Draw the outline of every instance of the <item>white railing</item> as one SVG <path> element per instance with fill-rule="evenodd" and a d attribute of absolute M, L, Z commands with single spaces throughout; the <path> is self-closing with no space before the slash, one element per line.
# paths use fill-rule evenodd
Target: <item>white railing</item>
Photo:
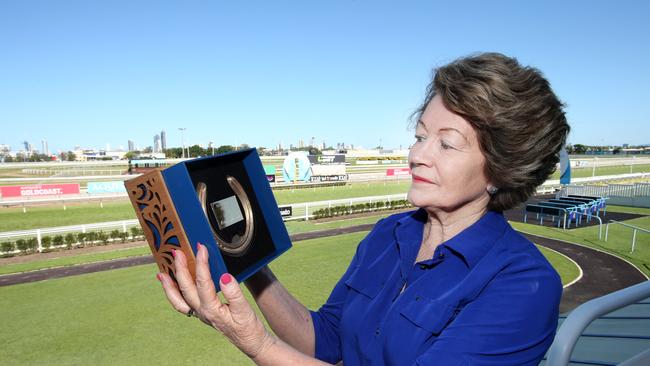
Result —
<path fill-rule="evenodd" d="M 57 235 L 71 233 L 85 233 L 93 231 L 97 231 L 107 229 L 113 230 L 117 229 L 124 233 L 128 233 L 128 228 L 139 225 L 138 219 L 133 219 L 131 220 L 126 220 L 77 225 L 25 230 L 6 232 L 0 233 L 0 241 L 14 239 L 33 238 L 37 238 L 37 251 L 43 251 L 42 238 L 45 236 Z M 72 245 L 78 245 L 81 243 L 76 243 Z M 18 253 L 18 250 L 13 251 Z"/>
<path fill-rule="evenodd" d="M 298 203 L 286 205 L 280 205 L 284 207 L 291 206 L 292 210 L 292 216 L 283 218 L 285 221 L 298 220 L 308 220 L 314 217 L 314 212 L 319 209 L 336 207 L 337 206 L 350 206 L 363 203 L 383 202 L 387 202 L 406 199 L 406 193 L 397 194 L 380 196 L 374 196 L 353 198 L 321 201 L 302 203 Z"/>
<path fill-rule="evenodd" d="M 571 356 L 578 340 L 589 325 L 598 318 L 613 311 L 644 300 L 650 295 L 650 281 L 646 281 L 589 301 L 581 305 L 572 311 L 561 325 L 549 350 L 547 357 L 546 366 L 568 366 L 570 362 L 578 360 L 571 360 Z M 647 354 L 644 362 L 625 363 L 629 365 L 647 365 Z M 605 364 L 603 363 L 590 363 L 593 364 Z"/>
<path fill-rule="evenodd" d="M 609 228 L 610 223 L 620 225 L 633 229 L 633 233 L 631 245 L 631 250 L 630 254 L 634 252 L 637 234 L 637 231 L 639 231 L 650 234 L 650 230 L 642 228 L 632 225 L 620 222 L 614 220 L 610 220 L 606 225 L 606 229 L 605 240 L 606 242 L 608 240 L 608 236 Z"/>
<path fill-rule="evenodd" d="M 0 233 L 0 241 L 23 238 L 37 238 L 37 251 L 42 251 L 42 239 L 44 236 L 57 235 L 68 233 L 84 233 L 106 229 L 113 230 L 118 229 L 126 233 L 129 227 L 137 226 L 140 224 L 136 218 L 131 220 L 126 220 L 79 225 L 56 227 L 6 232 Z M 362 197 L 345 199 L 298 203 L 287 205 L 282 205 L 283 207 L 292 206 L 292 215 L 283 219 L 287 221 L 294 220 L 308 220 L 314 216 L 314 211 L 323 208 L 330 208 L 343 205 L 349 206 L 362 203 L 387 202 L 398 200 L 402 200 L 406 198 L 406 193 L 390 195 Z"/>
<path fill-rule="evenodd" d="M 566 192 L 566 195 L 572 194 L 592 196 L 609 197 L 650 197 L 650 183 L 637 183 L 633 184 L 609 184 L 604 186 L 602 185 L 568 185 L 563 188 L 563 192 Z"/>

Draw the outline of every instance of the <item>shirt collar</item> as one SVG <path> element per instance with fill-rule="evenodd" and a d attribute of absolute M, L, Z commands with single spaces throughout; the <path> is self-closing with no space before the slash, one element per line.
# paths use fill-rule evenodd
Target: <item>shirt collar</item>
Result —
<path fill-rule="evenodd" d="M 471 268 L 479 261 L 497 239 L 502 236 L 507 224 L 501 212 L 488 211 L 477 221 L 450 239 L 440 244 L 448 248 L 463 259 L 466 265 Z M 398 220 L 395 230 L 395 235 L 402 262 L 402 272 L 405 273 L 413 264 L 422 241 L 423 227 L 427 219 L 426 211 L 421 208 Z"/>

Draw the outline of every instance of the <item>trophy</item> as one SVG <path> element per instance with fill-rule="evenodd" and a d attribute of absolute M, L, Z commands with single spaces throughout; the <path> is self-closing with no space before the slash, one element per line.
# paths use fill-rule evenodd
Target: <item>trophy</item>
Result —
<path fill-rule="evenodd" d="M 230 273 L 239 281 L 243 281 L 262 267 L 290 248 L 291 243 L 263 167 L 255 148 L 215 156 L 184 161 L 162 170 L 153 170 L 124 183 L 154 257 L 160 270 L 175 279 L 172 250 L 181 250 L 187 256 L 190 273 L 195 277 L 195 255 L 197 251 L 196 243 L 202 243 L 209 252 L 209 262 L 212 278 L 216 285 L 222 273 Z"/>

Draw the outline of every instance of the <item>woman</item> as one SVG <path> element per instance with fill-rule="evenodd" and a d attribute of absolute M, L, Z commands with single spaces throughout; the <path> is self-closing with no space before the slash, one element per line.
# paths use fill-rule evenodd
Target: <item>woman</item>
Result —
<path fill-rule="evenodd" d="M 499 54 L 489 53 L 462 58 L 438 69 L 417 114 L 415 141 L 408 156 L 413 179 L 407 198 L 419 210 L 393 215 L 380 221 L 360 244 L 350 266 L 319 311 L 311 312 L 294 299 L 266 267 L 245 283 L 276 335 L 266 330 L 242 295 L 241 289 L 228 273 L 221 277 L 220 286 L 228 304 L 223 304 L 216 295 L 207 264 L 207 251 L 202 246 L 197 253 L 196 283 L 191 279 L 182 253 L 178 252 L 176 262 L 178 288 L 166 274 L 159 275 L 168 299 L 176 310 L 183 313 L 196 313 L 201 320 L 219 330 L 259 365 L 316 365 L 343 361 L 344 365 L 537 365 L 552 342 L 557 324 L 558 309 L 562 288 L 558 275 L 533 244 L 512 229 L 500 212 L 525 201 L 554 170 L 569 130 L 561 103 L 538 70 L 521 65 L 514 59 Z"/>

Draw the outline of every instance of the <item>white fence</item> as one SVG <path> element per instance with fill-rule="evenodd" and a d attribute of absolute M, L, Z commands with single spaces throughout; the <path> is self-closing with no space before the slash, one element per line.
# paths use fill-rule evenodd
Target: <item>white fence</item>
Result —
<path fill-rule="evenodd" d="M 17 239 L 36 238 L 37 240 L 37 251 L 43 251 L 42 238 L 45 236 L 59 235 L 71 233 L 75 234 L 80 233 L 85 233 L 93 231 L 107 230 L 119 230 L 124 233 L 127 233 L 130 227 L 139 226 L 139 222 L 136 218 L 131 220 L 127 220 L 107 222 L 79 225 L 56 227 L 28 230 L 5 232 L 0 233 L 0 241 Z M 78 245 L 81 243 L 76 243 L 74 245 Z M 13 251 L 18 253 L 18 250 Z"/>
<path fill-rule="evenodd" d="M 290 206 L 292 209 L 292 215 L 289 217 L 284 217 L 285 221 L 296 220 L 308 220 L 314 217 L 314 212 L 319 209 L 336 207 L 337 206 L 352 206 L 357 204 L 361 204 L 377 202 L 387 202 L 406 199 L 406 193 L 389 195 L 379 196 L 374 196 L 354 198 L 333 200 L 311 202 L 305 203 L 299 203 L 288 205 L 282 205 L 282 207 Z"/>
<path fill-rule="evenodd" d="M 650 196 L 650 183 L 636 183 L 634 184 L 610 184 L 605 186 L 599 185 L 569 185 L 564 188 L 568 194 L 574 194 L 594 196 L 609 197 L 645 197 Z"/>
<path fill-rule="evenodd" d="M 131 220 L 127 220 L 68 226 L 6 232 L 0 233 L 0 242 L 7 240 L 26 239 L 36 238 L 37 242 L 37 249 L 39 252 L 43 250 L 42 239 L 45 236 L 58 235 L 72 233 L 86 233 L 92 231 L 106 230 L 110 231 L 118 229 L 127 234 L 129 227 L 139 226 L 139 222 L 136 218 Z M 406 198 L 406 194 L 386 195 L 324 201 L 291 204 L 281 206 L 284 207 L 291 206 L 292 210 L 292 216 L 283 218 L 287 221 L 292 220 L 308 220 L 314 216 L 314 211 L 324 208 L 330 208 L 344 205 L 353 206 L 351 205 L 379 202 L 388 202 L 398 200 L 402 200 Z M 81 243 L 77 243 L 73 245 L 78 245 Z"/>

